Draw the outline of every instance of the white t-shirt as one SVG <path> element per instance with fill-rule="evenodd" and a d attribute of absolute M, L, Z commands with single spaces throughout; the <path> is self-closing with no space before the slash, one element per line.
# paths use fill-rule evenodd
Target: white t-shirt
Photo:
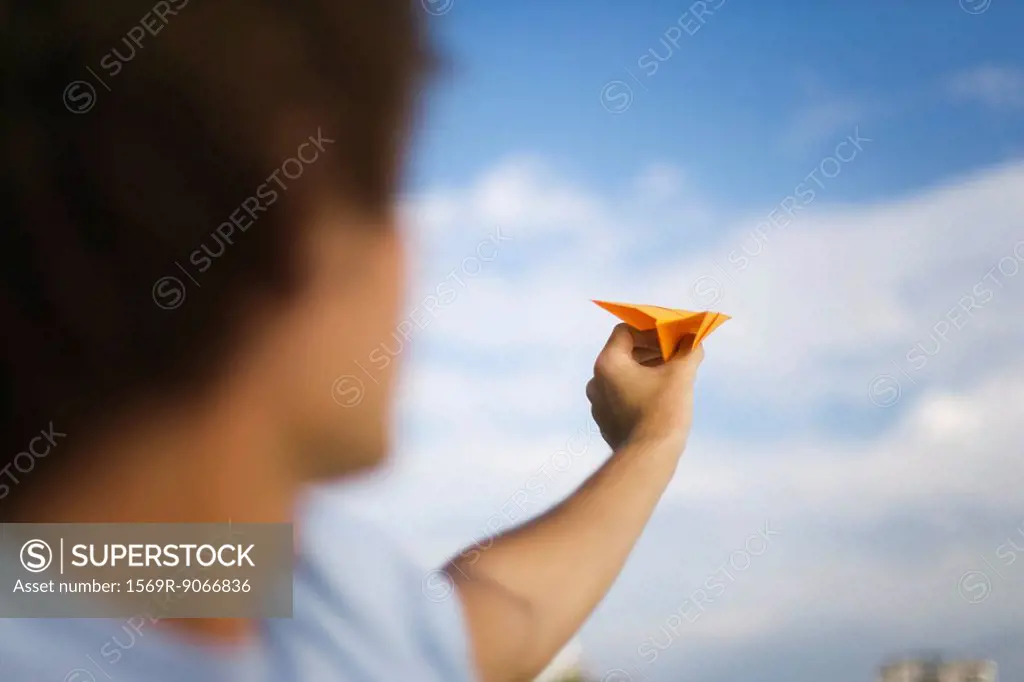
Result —
<path fill-rule="evenodd" d="M 473 681 L 467 634 L 457 594 L 390 544 L 385 534 L 357 517 L 314 502 L 301 525 L 299 556 L 294 573 L 293 618 L 263 620 L 258 638 L 242 647 L 214 649 L 187 641 L 145 619 L 0 619 L 0 681 L 11 682 L 467 682 Z M 0 610 L 6 596 L 0 592 Z"/>

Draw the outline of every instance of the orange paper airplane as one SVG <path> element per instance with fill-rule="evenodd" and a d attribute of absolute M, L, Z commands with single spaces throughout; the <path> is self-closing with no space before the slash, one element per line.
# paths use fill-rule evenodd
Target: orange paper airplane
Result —
<path fill-rule="evenodd" d="M 654 306 L 617 303 L 594 300 L 593 302 L 610 312 L 634 328 L 641 331 L 656 330 L 663 358 L 666 362 L 679 348 L 689 350 L 701 343 L 703 339 L 731 317 L 722 313 L 707 311 L 691 311 Z"/>

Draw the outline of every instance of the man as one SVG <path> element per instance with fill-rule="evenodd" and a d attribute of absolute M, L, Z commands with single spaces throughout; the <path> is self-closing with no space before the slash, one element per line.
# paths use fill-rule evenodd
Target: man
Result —
<path fill-rule="evenodd" d="M 389 449 L 394 362 L 358 400 L 339 408 L 334 380 L 388 336 L 401 316 L 406 263 L 394 206 L 418 88 L 431 63 L 418 7 L 404 0 L 164 1 L 149 5 L 113 0 L 101 4 L 68 2 L 0 4 L 5 89 L 3 140 L 5 160 L 0 293 L 4 349 L 3 454 L 34 453 L 3 470 L 0 513 L 5 522 L 287 522 L 301 516 L 293 619 L 263 622 L 203 619 L 160 621 L 114 664 L 101 651 L 122 624 L 111 620 L 1 620 L 0 679 L 16 681 L 113 679 L 152 682 L 226 680 L 528 680 L 546 666 L 607 592 L 675 470 L 689 431 L 693 382 L 701 349 L 660 364 L 653 340 L 617 326 L 597 359 L 586 394 L 613 455 L 576 493 L 543 516 L 451 561 L 443 573 L 455 596 L 436 604 L 422 594 L 423 571 L 407 561 L 373 527 L 300 502 L 309 484 L 335 480 L 378 466 Z"/>

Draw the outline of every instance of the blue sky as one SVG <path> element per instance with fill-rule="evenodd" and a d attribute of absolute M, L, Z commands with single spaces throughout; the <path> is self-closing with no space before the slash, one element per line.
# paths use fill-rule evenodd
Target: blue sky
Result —
<path fill-rule="evenodd" d="M 394 463 L 384 474 L 337 493 L 392 529 L 429 565 L 484 535 L 538 513 L 578 485 L 609 453 L 590 433 L 583 388 L 614 319 L 588 302 L 592 298 L 725 311 L 734 317 L 705 342 L 693 437 L 682 465 L 621 578 L 579 637 L 585 663 L 598 678 L 620 668 L 633 680 L 730 680 L 753 673 L 763 681 L 870 680 L 882 659 L 923 648 L 997 659 L 1007 680 L 1024 675 L 1024 507 L 1020 376 L 1024 363 L 1024 97 L 1024 5 L 1003 0 L 833 3 L 708 0 L 702 24 L 689 3 L 482 2 L 425 0 L 438 42 L 452 64 L 427 100 L 403 205 L 414 264 L 403 348 L 393 353 L 404 365 Z M 744 565 L 698 619 L 680 621 L 688 600 L 724 562 Z M 543 492 L 528 487 L 544 471 Z"/>
<path fill-rule="evenodd" d="M 885 142 L 868 170 L 837 188 L 837 199 L 857 199 L 891 194 L 943 178 L 945 173 L 1003 160 L 1019 152 L 1024 125 L 1020 116 L 942 97 L 949 75 L 974 65 L 1020 63 L 1019 28 L 1024 20 L 1024 7 L 996 0 L 989 11 L 970 16 L 956 3 L 823 3 L 804 0 L 779 4 L 729 0 L 697 25 L 687 3 L 652 1 L 643 4 L 527 1 L 514 3 L 464 3 L 431 21 L 453 65 L 452 75 L 440 82 L 421 141 L 413 183 L 466 180 L 492 159 L 511 151 L 538 150 L 567 164 L 597 187 L 609 187 L 621 175 L 656 158 L 685 159 L 699 176 L 701 190 L 718 199 L 756 203 L 779 191 L 783 176 L 798 173 L 806 162 L 828 146 L 829 120 L 837 127 L 854 118 Z M 634 100 L 626 113 L 611 117 L 599 104 L 600 89 L 611 80 L 624 80 L 633 90 Z M 637 63 L 650 50 L 666 59 L 650 77 Z M 692 27 L 675 42 L 661 42 L 673 25 Z"/>

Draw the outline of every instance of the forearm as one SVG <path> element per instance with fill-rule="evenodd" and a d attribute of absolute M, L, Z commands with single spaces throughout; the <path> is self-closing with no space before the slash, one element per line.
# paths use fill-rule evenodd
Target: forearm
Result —
<path fill-rule="evenodd" d="M 529 680 L 567 643 L 610 588 L 674 473 L 683 445 L 679 439 L 640 438 L 622 447 L 569 498 L 539 518 L 494 539 L 487 549 L 468 550 L 450 563 L 448 569 L 461 594 L 474 635 L 477 660 L 487 682 L 516 678 L 513 672 Z"/>

